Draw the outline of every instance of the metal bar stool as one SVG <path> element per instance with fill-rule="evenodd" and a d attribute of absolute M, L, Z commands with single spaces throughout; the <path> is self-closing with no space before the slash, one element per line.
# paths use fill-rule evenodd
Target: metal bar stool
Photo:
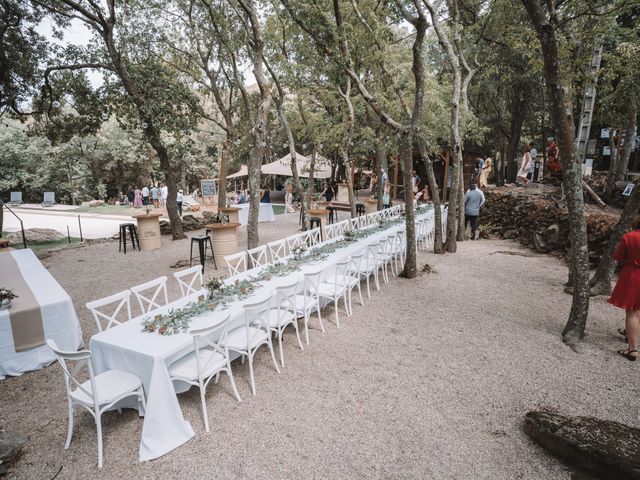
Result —
<path fill-rule="evenodd" d="M 137 231 L 137 227 L 135 223 L 124 223 L 119 225 L 119 252 L 121 251 L 124 244 L 124 252 L 126 255 L 127 233 L 128 228 L 134 252 L 137 244 L 139 252 L 141 250 L 138 236 Z"/>
<path fill-rule="evenodd" d="M 321 218 L 319 217 L 315 217 L 315 216 L 309 218 L 310 226 L 311 231 L 315 228 L 320 228 L 320 238 L 322 242 L 323 240 L 322 227 Z"/>
<path fill-rule="evenodd" d="M 211 250 L 211 254 L 214 262 L 214 266 L 217 271 L 217 266 L 214 254 L 214 251 L 211 239 L 208 232 L 204 235 L 191 237 L 190 260 L 190 267 L 192 266 L 193 250 L 193 245 L 195 241 L 198 245 L 198 247 L 200 262 L 202 267 L 202 271 L 204 274 L 204 269 L 206 256 L 207 246 L 207 240 Z"/>
<path fill-rule="evenodd" d="M 328 206 L 327 209 L 329 213 L 328 214 L 328 223 L 331 224 L 338 221 L 338 213 L 337 209 L 334 208 L 336 207 Z"/>
<path fill-rule="evenodd" d="M 356 212 L 357 216 L 365 215 L 366 213 L 366 209 L 365 205 L 361 203 L 357 203 L 356 206 Z"/>

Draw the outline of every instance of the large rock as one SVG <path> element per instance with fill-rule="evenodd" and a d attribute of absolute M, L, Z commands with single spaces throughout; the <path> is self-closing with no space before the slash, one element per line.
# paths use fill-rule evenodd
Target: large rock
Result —
<path fill-rule="evenodd" d="M 21 450 L 27 442 L 27 438 L 19 434 L 12 432 L 7 431 L 3 432 L 0 432 L 0 464 L 8 464 L 13 462 Z"/>
<path fill-rule="evenodd" d="M 613 480 L 631 480 L 640 479 L 640 430 L 616 422 L 587 417 L 566 417 L 555 413 L 532 411 L 525 416 L 524 430 L 532 439 L 558 457 L 575 467 L 593 474 L 602 479 Z"/>
<path fill-rule="evenodd" d="M 28 242 L 44 242 L 64 239 L 66 236 L 55 230 L 44 228 L 30 228 L 25 230 L 25 235 Z M 22 232 L 9 233 L 6 238 L 13 244 L 17 245 L 22 244 Z"/>

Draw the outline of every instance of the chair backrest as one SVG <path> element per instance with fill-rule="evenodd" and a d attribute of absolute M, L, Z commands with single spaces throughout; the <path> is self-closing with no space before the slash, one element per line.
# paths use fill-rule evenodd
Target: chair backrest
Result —
<path fill-rule="evenodd" d="M 247 342 L 248 347 L 252 345 L 254 339 L 258 336 L 259 332 L 251 329 L 252 326 L 270 334 L 270 327 L 268 319 L 271 297 L 270 295 L 261 300 L 248 304 L 243 305 L 244 317 Z"/>
<path fill-rule="evenodd" d="M 266 265 L 268 263 L 267 254 L 267 245 L 262 245 L 255 248 L 248 250 L 247 251 L 252 268 Z"/>
<path fill-rule="evenodd" d="M 348 274 L 348 270 L 351 263 L 351 257 L 348 257 L 347 259 L 340 261 L 335 264 L 334 279 L 334 283 L 336 286 L 342 284 L 342 281 L 347 274 Z"/>
<path fill-rule="evenodd" d="M 368 218 L 364 215 L 360 215 L 362 216 L 357 217 L 358 223 L 357 221 L 358 227 L 359 228 L 363 228 L 367 226 L 368 224 Z"/>
<path fill-rule="evenodd" d="M 91 399 L 92 399 L 95 407 L 98 408 L 98 402 L 92 392 L 96 392 L 95 378 L 91 362 L 91 353 L 88 349 L 75 352 L 69 352 L 61 350 L 53 340 L 47 339 L 46 343 L 56 356 L 58 361 L 62 368 L 68 397 L 70 397 L 72 392 L 79 389 Z M 83 368 L 87 369 L 91 387 L 91 391 L 88 390 L 81 385 L 85 382 L 78 378 L 79 374 Z M 71 364 L 67 366 L 67 361 Z"/>
<path fill-rule="evenodd" d="M 184 297 L 190 294 L 195 293 L 202 289 L 203 284 L 202 267 L 200 266 L 195 266 L 178 272 L 174 272 L 173 275 L 178 282 L 181 292 L 181 296 Z"/>
<path fill-rule="evenodd" d="M 149 313 L 150 311 L 168 304 L 168 298 L 166 286 L 167 278 L 165 275 L 156 279 L 137 286 L 131 287 L 131 289 L 138 301 L 141 310 L 143 314 Z M 159 303 L 163 301 L 165 303 Z"/>
<path fill-rule="evenodd" d="M 353 231 L 358 229 L 360 224 L 360 220 L 358 216 L 353 218 L 352 218 L 349 220 L 350 224 L 350 230 Z"/>
<path fill-rule="evenodd" d="M 307 297 L 317 298 L 322 274 L 322 269 L 311 272 L 305 273 L 303 276 L 303 282 L 304 296 Z"/>
<path fill-rule="evenodd" d="M 279 240 L 267 243 L 271 257 L 272 261 L 274 262 L 286 256 L 286 242 L 284 238 Z"/>
<path fill-rule="evenodd" d="M 229 276 L 233 276 L 243 272 L 247 270 L 247 261 L 246 259 L 247 255 L 245 251 L 230 255 L 224 257 L 227 267 L 229 271 Z"/>
<path fill-rule="evenodd" d="M 227 343 L 227 337 L 229 326 L 230 311 L 226 311 L 223 317 L 215 319 L 203 326 L 190 330 L 189 333 L 192 337 L 194 343 L 194 347 L 198 376 L 201 379 L 204 373 L 208 371 L 212 363 L 218 361 L 215 355 L 211 355 L 207 363 L 201 364 L 200 349 L 206 348 L 222 355 L 226 358 L 229 358 Z"/>
<path fill-rule="evenodd" d="M 118 325 L 131 319 L 131 309 L 130 302 L 131 290 L 126 290 L 107 297 L 86 303 L 86 308 L 89 309 L 95 321 L 99 331 L 107 330 L 113 326 Z M 106 326 L 103 327 L 102 322 L 107 321 Z M 108 306 L 110 308 L 102 308 Z"/>
<path fill-rule="evenodd" d="M 336 228 L 336 236 L 343 236 L 344 234 L 348 229 L 350 224 L 350 220 L 349 219 L 345 219 L 345 220 L 339 222 L 335 224 L 334 224 Z"/>
<path fill-rule="evenodd" d="M 361 253 L 350 256 L 350 262 L 347 268 L 347 274 L 354 276 L 358 276 L 361 272 L 364 259 L 364 253 Z"/>
<path fill-rule="evenodd" d="M 297 280 L 292 283 L 276 287 L 276 294 L 278 309 L 278 320 L 282 320 L 282 317 L 287 314 L 287 312 L 296 312 L 296 297 L 298 286 L 298 282 Z"/>
<path fill-rule="evenodd" d="M 325 227 L 325 235 L 326 239 L 332 239 L 336 237 L 336 224 L 330 224 Z"/>
<path fill-rule="evenodd" d="M 366 263 L 368 268 L 378 264 L 378 252 L 380 251 L 380 247 L 379 242 L 373 242 L 366 245 L 365 255 Z"/>
<path fill-rule="evenodd" d="M 318 227 L 307 231 L 307 243 L 310 247 L 318 244 L 321 243 L 321 231 L 320 227 Z"/>
<path fill-rule="evenodd" d="M 293 250 L 297 247 L 302 245 L 306 245 L 305 239 L 307 235 L 306 231 L 299 234 L 295 234 L 285 238 L 287 245 L 288 253 L 293 255 Z"/>

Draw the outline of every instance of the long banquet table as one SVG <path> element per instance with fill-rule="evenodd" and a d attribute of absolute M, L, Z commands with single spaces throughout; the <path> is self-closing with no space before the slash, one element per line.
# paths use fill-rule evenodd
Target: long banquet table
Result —
<path fill-rule="evenodd" d="M 184 419 L 176 394 L 188 390 L 189 385 L 171 382 L 168 366 L 194 349 L 192 337 L 186 332 L 163 336 L 142 331 L 142 324 L 145 319 L 173 308 L 178 308 L 196 300 L 200 292 L 172 303 L 167 306 L 92 336 L 90 344 L 95 372 L 99 373 L 108 369 L 120 369 L 138 375 L 142 380 L 147 398 L 147 403 L 138 458 L 141 462 L 158 458 L 190 440 L 195 434 L 190 422 Z M 276 287 L 301 281 L 304 273 L 322 268 L 324 278 L 331 276 L 336 263 L 362 251 L 366 245 L 404 228 L 402 223 L 360 239 L 329 254 L 320 261 L 303 265 L 301 269 L 287 275 L 260 282 L 259 287 L 247 298 L 229 303 L 226 308 L 230 313 L 230 329 L 244 325 L 242 305 L 272 296 Z M 213 311 L 195 316 L 190 323 L 190 328 L 197 328 L 213 319 L 222 318 L 223 312 Z M 259 273 L 262 266 L 225 279 L 225 283 L 230 284 Z M 434 215 L 432 210 L 417 213 L 416 219 Z M 329 240 L 318 245 L 322 245 L 335 240 Z M 118 407 L 129 406 L 120 403 Z"/>
<path fill-rule="evenodd" d="M 275 221 L 275 215 L 273 209 L 272 203 L 259 203 L 259 211 L 258 222 L 270 222 Z M 246 203 L 244 204 L 240 204 L 234 205 L 235 208 L 239 208 L 239 221 L 241 225 L 248 225 L 249 209 L 250 203 Z"/>

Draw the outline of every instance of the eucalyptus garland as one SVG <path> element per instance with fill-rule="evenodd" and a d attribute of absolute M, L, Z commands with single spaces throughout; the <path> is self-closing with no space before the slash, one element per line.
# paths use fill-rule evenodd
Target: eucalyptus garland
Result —
<path fill-rule="evenodd" d="M 301 266 L 309 263 L 322 261 L 337 250 L 345 247 L 361 238 L 365 238 L 393 226 L 404 222 L 403 216 L 390 220 L 384 220 L 369 228 L 345 231 L 342 239 L 309 250 L 304 246 L 296 248 L 293 257 L 284 262 L 277 262 L 264 267 L 259 274 L 250 279 L 238 280 L 228 286 L 220 277 L 213 277 L 204 285 L 208 291 L 207 299 L 203 297 L 179 309 L 172 309 L 165 315 L 158 315 L 143 322 L 143 331 L 150 332 L 157 332 L 162 335 L 169 335 L 179 333 L 187 330 L 191 319 L 208 310 L 214 310 L 218 307 L 225 307 L 227 303 L 244 299 L 253 293 L 258 287 L 258 282 L 271 280 L 272 278 L 285 276 L 300 270 Z"/>

